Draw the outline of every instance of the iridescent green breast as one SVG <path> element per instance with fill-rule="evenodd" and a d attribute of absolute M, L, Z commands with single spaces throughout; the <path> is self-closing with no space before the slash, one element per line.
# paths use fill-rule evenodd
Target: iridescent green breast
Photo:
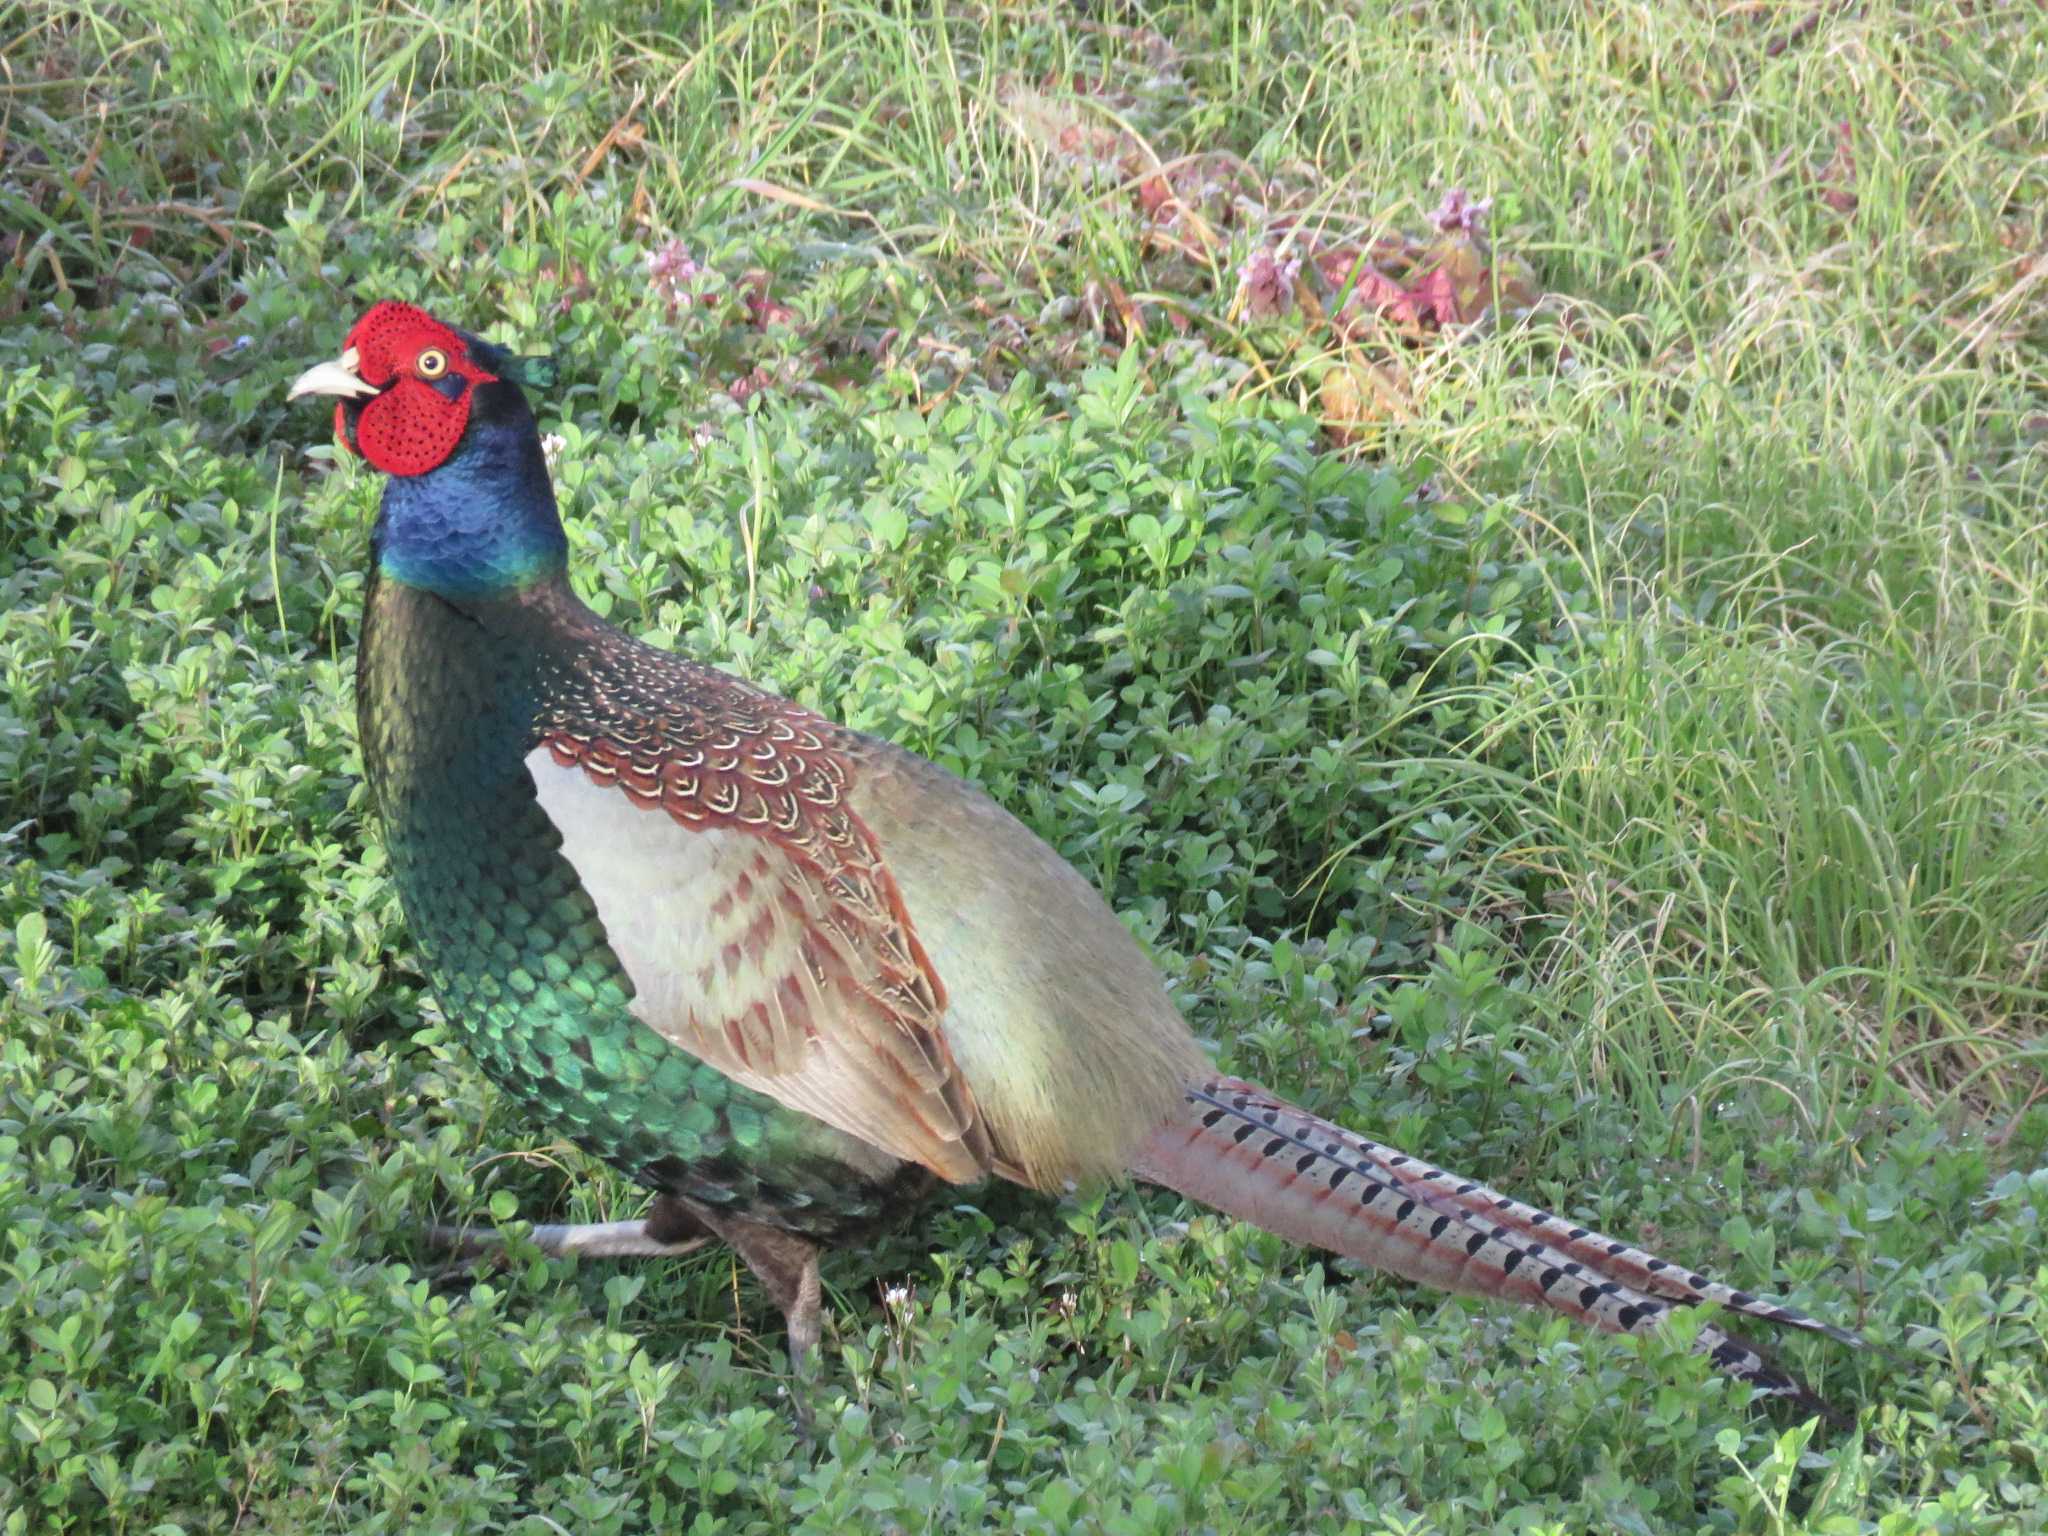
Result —
<path fill-rule="evenodd" d="M 393 876 L 438 999 L 487 1073 L 547 1125 L 646 1185 L 831 1240 L 892 1217 L 922 1172 L 906 1173 L 870 1148 L 730 1080 L 656 1034 L 632 1015 L 633 984 L 609 946 L 598 913 L 539 800 L 524 760 L 539 740 L 534 720 L 590 680 L 573 655 L 565 655 L 556 622 L 566 595 L 522 593 L 455 606 L 438 597 L 373 574 L 358 662 L 359 727 L 367 774 L 382 817 Z"/>

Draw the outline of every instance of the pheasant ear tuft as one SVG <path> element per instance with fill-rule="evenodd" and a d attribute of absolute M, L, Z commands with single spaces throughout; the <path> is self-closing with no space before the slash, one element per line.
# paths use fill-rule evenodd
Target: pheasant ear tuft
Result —
<path fill-rule="evenodd" d="M 558 361 L 551 353 L 547 355 L 516 356 L 508 357 L 500 376 L 509 378 L 523 387 L 541 391 L 551 391 L 559 381 L 560 371 Z"/>
<path fill-rule="evenodd" d="M 495 376 L 531 390 L 548 391 L 555 387 L 559 379 L 559 367 L 554 355 L 519 356 L 506 348 L 465 332 L 461 335 L 471 358 Z"/>

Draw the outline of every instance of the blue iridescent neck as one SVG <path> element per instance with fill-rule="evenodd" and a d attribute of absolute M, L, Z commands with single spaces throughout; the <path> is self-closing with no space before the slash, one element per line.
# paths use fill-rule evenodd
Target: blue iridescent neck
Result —
<path fill-rule="evenodd" d="M 492 383 L 476 389 L 469 426 L 457 450 L 436 469 L 416 476 L 393 476 L 388 480 L 371 540 L 374 556 L 384 576 L 455 599 L 481 598 L 526 586 L 566 568 L 567 549 L 535 423 L 516 384 Z"/>

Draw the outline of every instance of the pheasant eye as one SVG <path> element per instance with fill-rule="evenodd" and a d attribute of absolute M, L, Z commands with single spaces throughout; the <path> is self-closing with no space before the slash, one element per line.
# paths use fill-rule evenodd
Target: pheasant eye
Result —
<path fill-rule="evenodd" d="M 438 378 L 447 371 L 448 359 L 445 353 L 438 349 L 431 348 L 421 352 L 415 362 L 415 370 L 420 377 L 427 379 Z"/>

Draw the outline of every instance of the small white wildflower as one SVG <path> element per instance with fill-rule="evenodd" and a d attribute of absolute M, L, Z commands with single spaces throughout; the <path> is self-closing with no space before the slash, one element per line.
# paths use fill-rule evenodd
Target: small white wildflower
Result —
<path fill-rule="evenodd" d="M 899 1310 L 907 1306 L 911 1298 L 911 1291 L 906 1285 L 891 1285 L 884 1290 L 884 1304 L 892 1310 Z"/>
<path fill-rule="evenodd" d="M 545 462 L 549 467 L 553 467 L 566 445 L 566 438 L 558 433 L 548 433 L 541 439 L 541 446 Z"/>

